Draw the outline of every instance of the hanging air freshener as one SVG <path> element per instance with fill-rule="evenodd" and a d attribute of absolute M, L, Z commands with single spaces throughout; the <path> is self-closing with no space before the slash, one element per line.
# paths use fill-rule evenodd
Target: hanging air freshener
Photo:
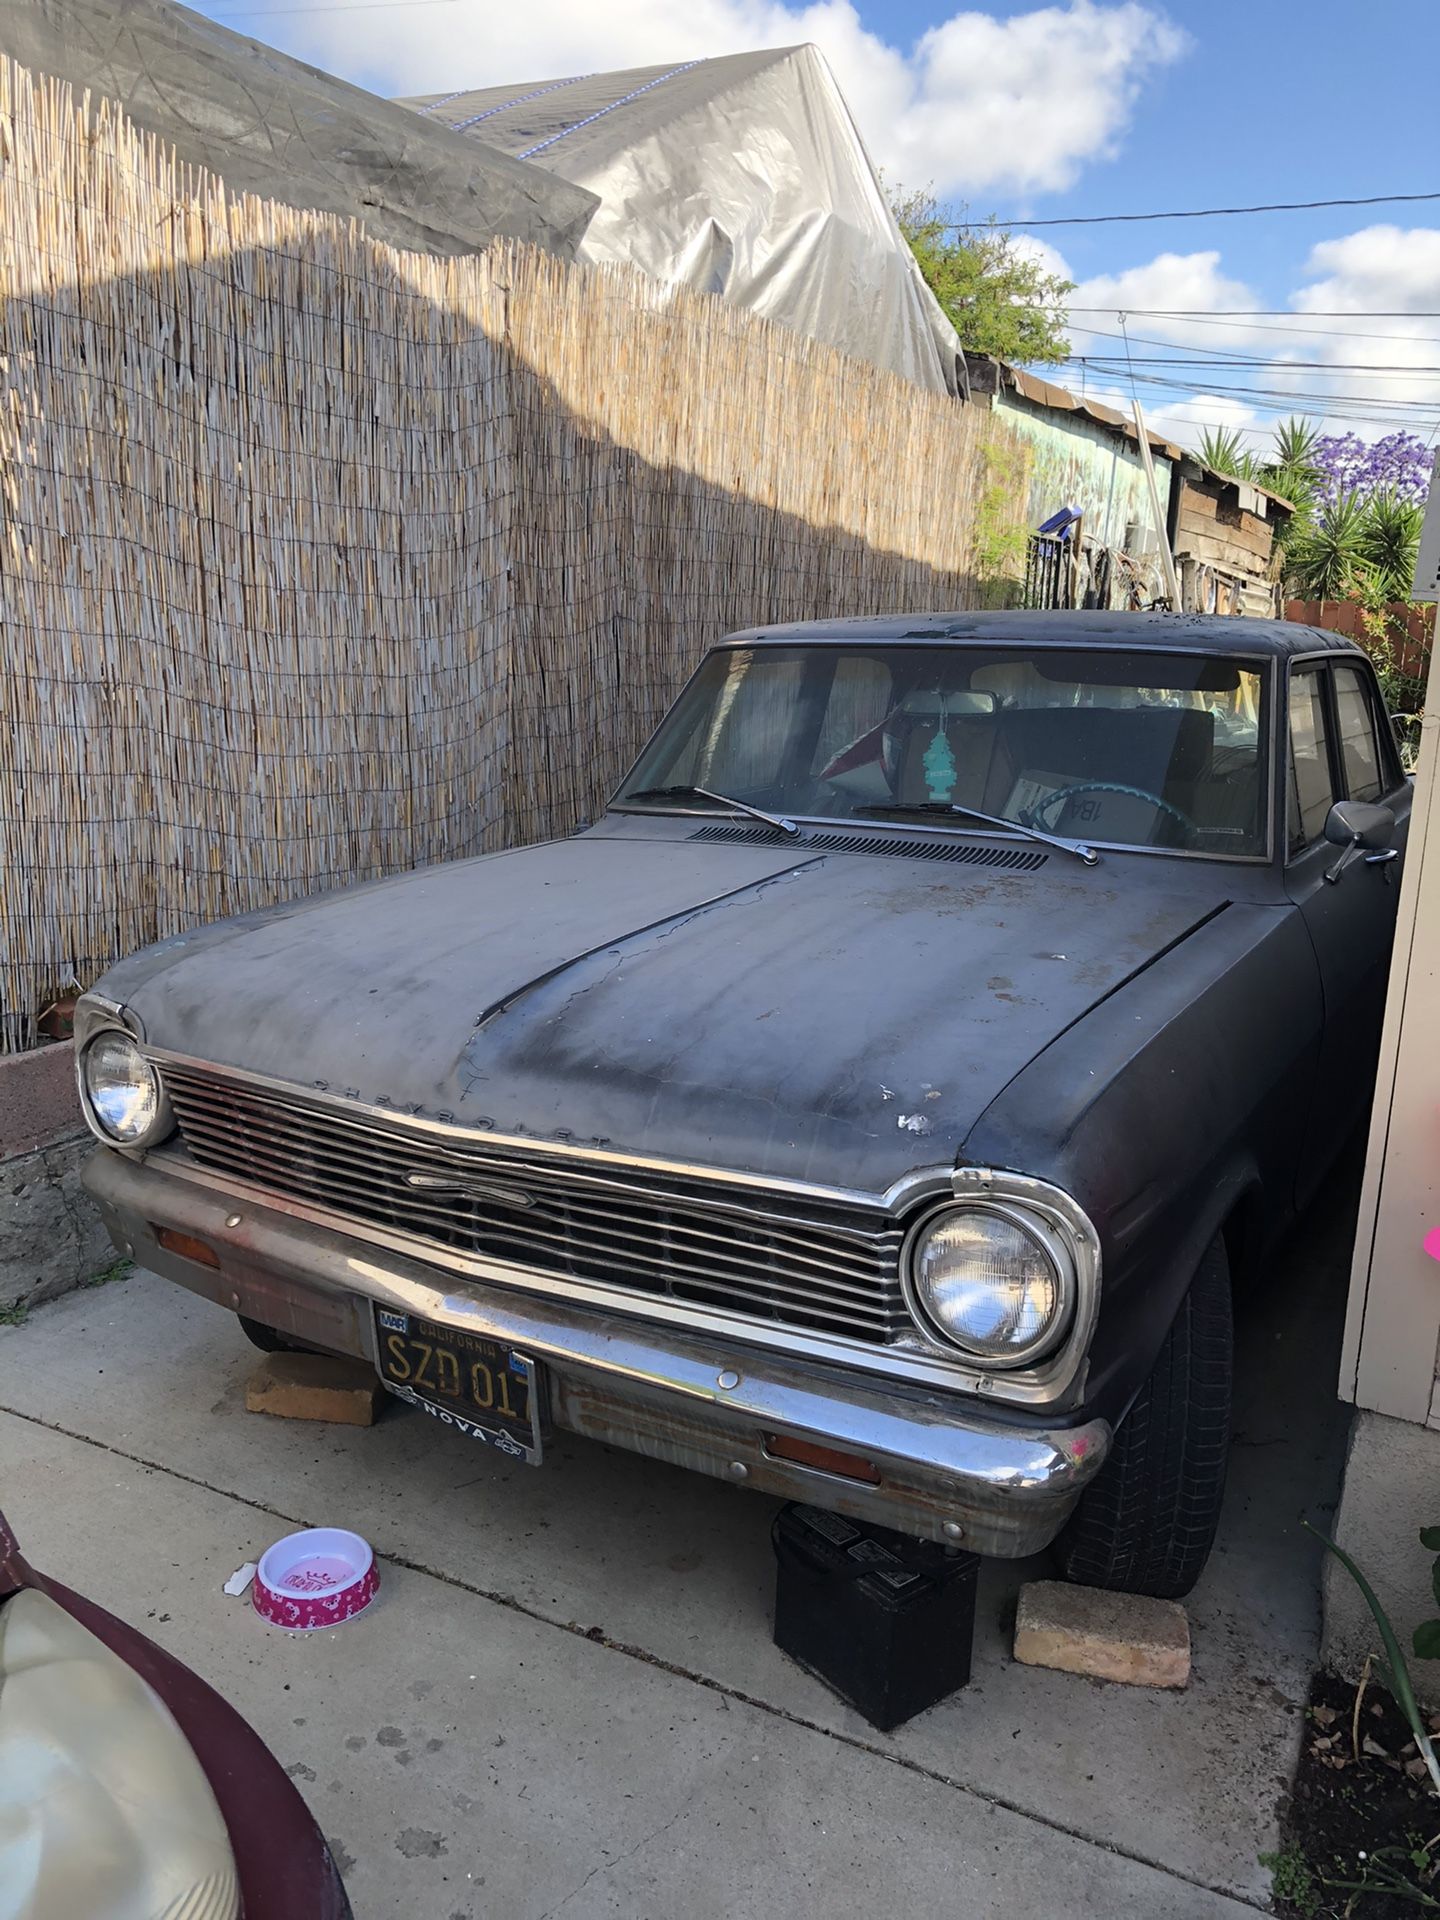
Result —
<path fill-rule="evenodd" d="M 947 735 L 948 712 L 946 704 L 942 699 L 940 715 L 934 736 L 923 757 L 922 764 L 930 800 L 945 803 L 951 799 L 959 770 Z"/>

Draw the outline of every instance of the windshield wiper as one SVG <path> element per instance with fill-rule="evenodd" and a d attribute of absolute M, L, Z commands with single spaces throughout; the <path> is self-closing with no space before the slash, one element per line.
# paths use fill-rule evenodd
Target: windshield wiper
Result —
<path fill-rule="evenodd" d="M 618 796 L 622 804 L 677 798 L 700 798 L 755 819 L 792 837 L 801 837 L 801 830 L 796 822 L 790 818 L 769 813 L 740 800 L 695 785 L 673 785 L 646 789 Z"/>
<path fill-rule="evenodd" d="M 1013 832 L 1072 854 L 1091 866 L 1099 863 L 1100 856 L 1097 851 L 1086 843 L 1055 835 L 1020 821 L 990 814 L 956 803 L 941 801 L 907 802 L 896 801 L 861 806 L 851 809 L 856 815 L 937 814 L 960 816 Z"/>

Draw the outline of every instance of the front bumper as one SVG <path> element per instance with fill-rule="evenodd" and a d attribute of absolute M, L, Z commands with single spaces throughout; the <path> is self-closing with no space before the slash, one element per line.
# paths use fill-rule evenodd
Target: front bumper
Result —
<path fill-rule="evenodd" d="M 443 1274 L 427 1264 L 302 1217 L 278 1198 L 215 1184 L 213 1176 L 137 1161 L 102 1146 L 87 1164 L 84 1180 L 121 1252 L 200 1295 L 305 1341 L 373 1359 L 372 1302 L 505 1342 L 545 1366 L 553 1424 L 642 1454 L 988 1555 L 1016 1559 L 1051 1542 L 1108 1452 L 1111 1431 L 1103 1420 L 1057 1429 L 993 1422 L 950 1394 L 885 1386 L 835 1368 L 787 1361 L 706 1332 L 685 1331 Z M 866 1484 L 775 1458 L 765 1436 L 781 1435 L 861 1456 L 879 1469 L 879 1484 Z M 215 1269 L 164 1249 L 155 1237 L 160 1226 L 204 1240 L 220 1259 Z"/>

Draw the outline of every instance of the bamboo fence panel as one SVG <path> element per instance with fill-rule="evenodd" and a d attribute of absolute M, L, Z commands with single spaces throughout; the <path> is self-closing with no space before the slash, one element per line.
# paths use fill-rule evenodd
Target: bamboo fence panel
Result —
<path fill-rule="evenodd" d="M 0 1052 L 33 1044 L 38 1010 L 72 983 L 87 985 L 120 953 L 204 921 L 405 867 L 567 832 L 599 807 L 709 641 L 733 627 L 811 615 L 974 604 L 974 502 L 1001 424 L 702 295 L 663 289 L 626 270 L 576 268 L 511 242 L 460 260 L 402 254 L 372 241 L 359 225 L 229 193 L 124 120 L 123 114 L 0 60 Z"/>

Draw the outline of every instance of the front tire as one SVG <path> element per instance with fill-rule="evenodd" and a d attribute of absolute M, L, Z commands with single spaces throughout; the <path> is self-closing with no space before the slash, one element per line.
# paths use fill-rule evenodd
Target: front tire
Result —
<path fill-rule="evenodd" d="M 1060 1566 L 1066 1579 L 1095 1587 L 1165 1598 L 1180 1598 L 1192 1589 L 1208 1558 L 1220 1516 L 1228 1460 L 1233 1353 L 1230 1275 L 1223 1239 L 1217 1236 L 1205 1253 L 1150 1374 L 1117 1433 L 1109 1458 L 1078 1504 L 1056 1545 Z"/>

